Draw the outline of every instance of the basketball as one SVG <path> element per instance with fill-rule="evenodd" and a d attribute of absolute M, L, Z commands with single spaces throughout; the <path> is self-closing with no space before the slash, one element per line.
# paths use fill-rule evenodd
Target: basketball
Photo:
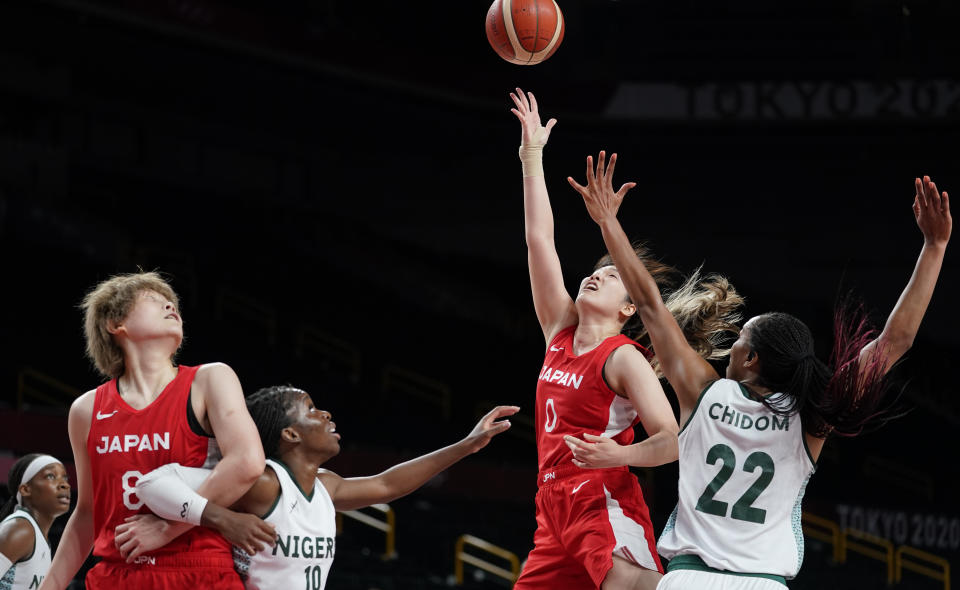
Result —
<path fill-rule="evenodd" d="M 564 21 L 560 9 L 555 0 L 494 0 L 488 12 L 486 20 L 486 32 L 489 43 L 502 58 L 512 63 L 520 65 L 532 65 L 540 63 L 550 57 L 561 44 L 564 34 Z"/>

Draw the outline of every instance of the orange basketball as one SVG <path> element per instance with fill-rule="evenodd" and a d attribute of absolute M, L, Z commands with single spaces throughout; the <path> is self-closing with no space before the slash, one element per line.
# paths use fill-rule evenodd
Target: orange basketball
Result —
<path fill-rule="evenodd" d="M 555 0 L 494 0 L 488 12 L 486 20 L 486 32 L 489 43 L 502 58 L 512 63 L 520 65 L 532 65 L 542 62 L 554 53 L 562 41 L 564 33 L 564 23 L 561 11 Z"/>

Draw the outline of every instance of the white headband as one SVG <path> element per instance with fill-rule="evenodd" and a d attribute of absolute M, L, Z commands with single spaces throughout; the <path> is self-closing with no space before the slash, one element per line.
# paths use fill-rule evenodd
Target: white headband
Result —
<path fill-rule="evenodd" d="M 32 460 L 28 465 L 24 472 L 18 487 L 23 484 L 28 482 L 38 473 L 44 468 L 49 465 L 55 463 L 62 465 L 62 462 L 50 455 L 40 455 Z M 16 495 L 18 504 L 22 504 L 22 499 L 19 490 Z"/>

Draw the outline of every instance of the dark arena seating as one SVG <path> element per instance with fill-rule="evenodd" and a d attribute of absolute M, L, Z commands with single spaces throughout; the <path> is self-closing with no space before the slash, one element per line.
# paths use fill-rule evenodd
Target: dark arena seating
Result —
<path fill-rule="evenodd" d="M 560 119 L 544 156 L 566 285 L 575 287 L 604 253 L 602 237 L 564 178 L 584 176 L 583 157 L 602 149 L 619 152 L 618 178 L 639 182 L 619 214 L 630 238 L 646 238 L 658 257 L 683 269 L 725 273 L 747 298 L 747 316 L 777 308 L 809 322 L 821 357 L 828 355 L 834 303 L 851 290 L 881 325 L 906 283 L 923 240 L 910 213 L 914 176 L 931 174 L 943 190 L 960 192 L 960 80 L 958 72 L 960 4 L 928 1 L 747 2 L 574 0 L 562 2 L 567 28 L 563 46 L 545 63 L 525 69 L 499 60 L 483 36 L 484 3 L 454 2 L 440 9 L 385 2 L 235 0 L 46 0 L 0 4 L 0 307 L 4 312 L 0 394 L 0 475 L 29 451 L 51 452 L 74 467 L 65 424 L 70 402 L 101 381 L 85 357 L 79 305 L 87 288 L 116 273 L 158 269 L 168 276 L 181 299 L 187 337 L 177 358 L 186 365 L 220 360 L 235 368 L 246 393 L 279 382 L 303 388 L 337 423 L 343 451 L 324 466 L 346 477 L 368 475 L 461 439 L 497 403 L 522 407 L 507 433 L 389 507 L 392 528 L 383 509 L 343 516 L 328 588 L 340 590 L 510 589 L 513 555 L 520 564 L 533 546 L 537 461 L 533 397 L 545 347 L 531 301 L 524 234 L 517 128 L 507 93 L 518 85 L 537 92 L 541 110 Z M 893 369 L 889 404 L 903 415 L 877 431 L 828 441 L 804 501 L 805 560 L 790 589 L 947 589 L 960 555 L 954 434 L 960 423 L 952 366 L 960 351 L 953 305 L 960 288 L 958 260 L 948 251 L 935 294 L 911 352 Z M 677 465 L 637 470 L 658 536 L 677 500 Z M 66 516 L 54 523 L 50 541 L 58 541 Z"/>

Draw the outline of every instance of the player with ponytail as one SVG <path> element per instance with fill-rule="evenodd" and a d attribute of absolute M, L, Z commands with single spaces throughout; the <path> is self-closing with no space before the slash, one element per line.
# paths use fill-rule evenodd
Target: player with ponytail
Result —
<path fill-rule="evenodd" d="M 732 590 L 776 590 L 797 574 L 803 557 L 803 538 L 799 527 L 802 496 L 828 435 L 853 436 L 888 419 L 883 402 L 886 372 L 911 346 L 936 285 L 952 226 L 948 197 L 927 177 L 915 179 L 914 216 L 925 240 L 911 278 L 879 335 L 869 328 L 861 308 L 847 304 L 840 305 L 834 319 L 834 349 L 828 364 L 817 357 L 811 332 L 804 323 L 787 313 L 767 313 L 748 320 L 731 350 L 725 380 L 689 344 L 677 322 L 665 306 L 654 278 L 637 260 L 616 215 L 624 196 L 636 184 L 628 182 L 615 192 L 611 183 L 617 154 L 613 154 L 607 167 L 602 151 L 595 166 L 588 156 L 586 187 L 567 179 L 583 198 L 590 216 L 598 225 L 660 359 L 662 371 L 677 394 L 680 408 L 679 502 L 658 543 L 659 553 L 671 561 L 658 589 L 721 588 Z M 579 467 L 595 467 L 594 455 L 610 455 L 615 442 L 593 443 L 567 437 Z"/>

